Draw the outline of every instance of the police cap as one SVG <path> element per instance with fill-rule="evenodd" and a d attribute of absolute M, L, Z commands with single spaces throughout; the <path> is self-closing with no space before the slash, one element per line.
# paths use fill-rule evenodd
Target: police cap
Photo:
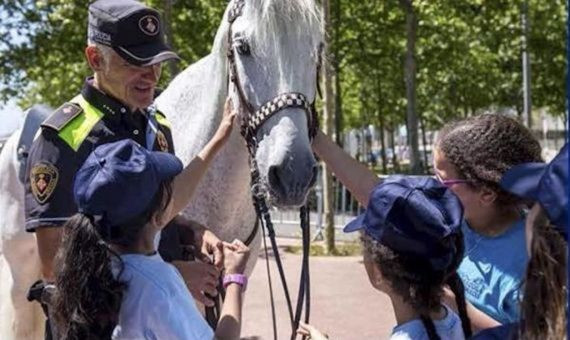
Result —
<path fill-rule="evenodd" d="M 91 3 L 89 7 L 88 30 L 88 36 L 91 41 L 112 47 L 119 55 L 131 64 L 138 66 L 147 66 L 171 59 L 180 59 L 166 44 L 160 15 L 156 10 L 149 8 L 135 0 L 98 0 Z"/>

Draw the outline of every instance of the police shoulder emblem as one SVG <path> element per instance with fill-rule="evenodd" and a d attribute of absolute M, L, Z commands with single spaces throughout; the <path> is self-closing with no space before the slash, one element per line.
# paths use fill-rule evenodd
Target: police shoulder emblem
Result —
<path fill-rule="evenodd" d="M 158 132 L 157 130 L 157 143 L 160 150 L 160 151 L 164 152 L 168 152 L 169 150 L 169 145 L 167 140 L 166 137 L 163 132 L 159 130 Z"/>
<path fill-rule="evenodd" d="M 139 27 L 143 33 L 150 36 L 154 36 L 158 34 L 160 30 L 160 24 L 159 20 L 156 16 L 152 15 L 146 15 L 139 20 Z"/>
<path fill-rule="evenodd" d="M 40 162 L 33 166 L 31 170 L 30 177 L 30 181 L 32 192 L 34 197 L 38 203 L 43 204 L 47 201 L 54 191 L 56 187 L 59 178 L 59 174 L 58 170 L 55 166 L 50 163 L 44 162 Z"/>

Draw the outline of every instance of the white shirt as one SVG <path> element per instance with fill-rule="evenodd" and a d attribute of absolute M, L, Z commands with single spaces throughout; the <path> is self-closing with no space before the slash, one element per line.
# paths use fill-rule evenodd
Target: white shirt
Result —
<path fill-rule="evenodd" d="M 213 339 L 214 335 L 212 330 L 201 315 L 179 272 L 171 264 L 165 263 L 159 255 L 127 254 L 121 256 L 125 267 L 119 279 L 126 281 L 128 285 L 123 296 L 119 317 L 119 322 L 112 333 L 112 339 L 188 339 Z M 115 264 L 114 270 L 116 276 L 118 268 Z"/>
<path fill-rule="evenodd" d="M 433 320 L 436 332 L 442 340 L 463 340 L 465 337 L 463 332 L 460 318 L 456 313 L 444 305 L 447 315 L 442 320 Z M 416 319 L 397 326 L 393 330 L 390 340 L 428 340 L 429 338 L 426 330 L 421 320 L 420 319 Z"/>

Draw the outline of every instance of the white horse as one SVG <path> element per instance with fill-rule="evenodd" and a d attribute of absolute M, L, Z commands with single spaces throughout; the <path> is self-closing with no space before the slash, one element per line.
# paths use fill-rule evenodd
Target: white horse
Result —
<path fill-rule="evenodd" d="M 228 46 L 228 10 L 217 33 L 211 54 L 188 68 L 175 78 L 157 100 L 158 108 L 174 123 L 172 129 L 177 154 L 185 163 L 194 157 L 212 136 L 220 122 L 223 104 L 227 96 L 231 96 L 235 106 L 242 105 L 234 88 L 228 94 L 228 48 L 237 49 L 237 45 L 248 43 L 249 54 L 235 52 L 239 79 L 245 95 L 255 109 L 282 93 L 297 92 L 305 94 L 309 101 L 314 100 L 317 80 L 318 48 L 322 40 L 318 13 L 314 0 L 246 0 L 243 14 L 236 19 L 231 28 L 233 46 Z M 245 240 L 253 229 L 255 218 L 250 191 L 250 170 L 248 160 L 248 153 L 237 123 L 230 140 L 214 161 L 185 212 L 190 218 L 207 226 L 224 240 L 240 239 Z M 273 205 L 280 206 L 297 206 L 303 204 L 307 193 L 316 176 L 316 165 L 308 136 L 306 113 L 299 109 L 285 109 L 272 116 L 260 129 L 257 134 L 259 145 L 255 155 L 263 182 L 268 187 Z M 253 268 L 261 240 L 257 236 L 252 244 L 252 253 L 249 270 Z M 244 110 L 238 107 L 242 114 Z"/>
<path fill-rule="evenodd" d="M 237 72 L 247 99 L 256 109 L 279 94 L 287 92 L 301 92 L 312 102 L 316 93 L 318 48 L 322 40 L 318 10 L 314 0 L 245 0 L 244 12 L 232 25 L 232 42 L 236 44 L 246 42 L 250 45 L 251 55 L 236 53 Z M 39 264 L 34 235 L 24 232 L 23 203 L 23 190 L 17 179 L 15 150 L 18 137 L 11 136 L 0 157 L 0 234 L 2 241 L 0 252 L 0 291 L 9 291 L 8 295 L 0 295 L 0 311 L 7 311 L 0 315 L 0 338 L 5 339 L 41 339 L 43 324 L 37 305 L 26 301 L 25 294 L 29 286 L 39 275 Z M 186 163 L 209 141 L 220 121 L 225 98 L 230 96 L 239 111 L 241 103 L 232 87 L 228 93 L 227 38 L 229 29 L 228 14 L 233 5 L 233 0 L 228 6 L 210 54 L 178 75 L 157 100 L 158 107 L 171 121 L 177 155 Z M 255 221 L 249 186 L 250 182 L 248 153 L 237 125 L 230 139 L 214 161 L 185 212 L 188 217 L 207 226 L 222 239 L 232 241 L 235 237 L 245 241 L 252 231 Z M 306 195 L 316 176 L 316 163 L 311 150 L 307 127 L 307 118 L 303 110 L 288 108 L 274 115 L 258 131 L 259 146 L 255 155 L 263 182 L 271 193 L 270 201 L 276 206 L 298 206 L 304 203 Z M 250 274 L 255 264 L 260 244 L 259 233 L 250 246 L 252 250 L 248 267 Z M 6 265 L 6 258 L 11 258 L 10 265 Z"/>

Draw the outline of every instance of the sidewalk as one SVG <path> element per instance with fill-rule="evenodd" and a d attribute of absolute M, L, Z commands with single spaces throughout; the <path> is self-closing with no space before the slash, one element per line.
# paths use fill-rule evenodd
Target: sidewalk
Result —
<path fill-rule="evenodd" d="M 360 257 L 310 257 L 311 293 L 311 323 L 330 336 L 331 340 L 358 339 L 383 339 L 388 338 L 395 323 L 390 302 L 388 296 L 373 289 L 369 282 Z M 273 339 L 270 302 L 266 269 L 266 261 L 262 250 L 249 283 L 245 297 L 242 333 L 242 339 Z M 278 339 L 289 339 L 291 332 L 286 304 L 274 259 L 270 256 L 269 261 L 276 305 Z M 301 256 L 280 251 L 292 299 L 295 305 L 298 288 L 301 263 Z M 279 239 L 278 243 L 282 246 L 286 244 L 300 244 L 300 242 L 289 239 Z"/>

